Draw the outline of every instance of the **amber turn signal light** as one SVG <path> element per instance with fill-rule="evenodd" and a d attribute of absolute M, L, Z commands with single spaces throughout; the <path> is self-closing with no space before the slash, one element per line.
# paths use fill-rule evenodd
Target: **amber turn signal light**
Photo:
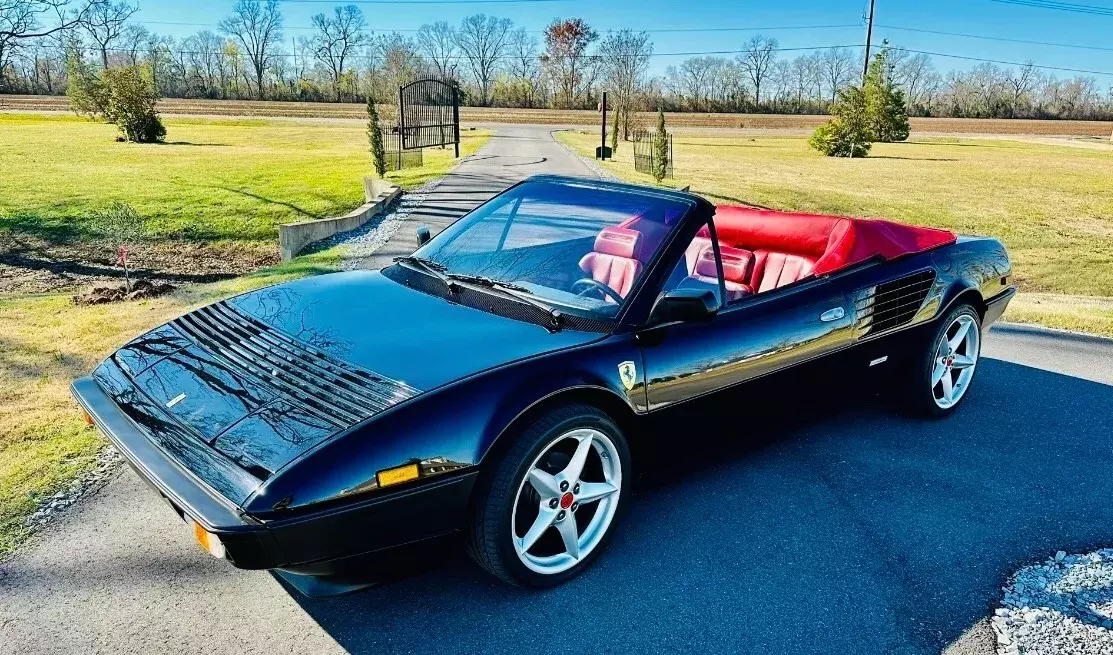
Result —
<path fill-rule="evenodd" d="M 195 538 L 202 548 L 215 557 L 221 559 L 225 558 L 226 552 L 224 547 L 218 536 L 205 530 L 202 526 L 195 521 L 192 521 L 193 531 Z"/>
<path fill-rule="evenodd" d="M 379 488 L 398 484 L 419 478 L 419 469 L 417 464 L 410 464 L 403 466 L 377 472 L 377 479 Z"/>

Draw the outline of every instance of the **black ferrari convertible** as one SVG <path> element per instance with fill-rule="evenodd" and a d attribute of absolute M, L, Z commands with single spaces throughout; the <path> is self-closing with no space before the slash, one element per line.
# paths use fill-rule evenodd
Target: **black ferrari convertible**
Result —
<path fill-rule="evenodd" d="M 420 248 L 385 268 L 312 277 L 246 293 L 191 312 L 130 342 L 72 387 L 88 418 L 106 434 L 144 480 L 179 514 L 209 553 L 244 569 L 274 569 L 307 594 L 347 591 L 350 572 L 368 557 L 461 531 L 471 555 L 481 566 L 506 582 L 534 587 L 558 584 L 581 572 L 603 549 L 631 498 L 632 449 L 659 421 L 682 414 L 690 440 L 741 437 L 700 409 L 702 402 L 727 397 L 744 404 L 751 388 L 798 372 L 835 367 L 846 376 L 886 376 L 906 407 L 933 418 L 953 413 L 968 393 L 978 364 L 981 337 L 1015 293 L 1006 249 L 998 241 L 883 221 L 712 205 L 694 194 L 622 184 L 547 176 L 525 180 L 477 208 L 431 239 L 419 230 Z"/>

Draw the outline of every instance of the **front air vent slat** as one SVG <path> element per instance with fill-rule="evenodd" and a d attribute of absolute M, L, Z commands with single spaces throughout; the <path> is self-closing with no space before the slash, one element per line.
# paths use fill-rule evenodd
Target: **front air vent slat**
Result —
<path fill-rule="evenodd" d="M 170 323 L 184 335 L 288 399 L 339 426 L 362 421 L 418 394 L 416 389 L 337 359 L 274 329 L 257 319 L 239 311 L 228 302 L 219 302 L 179 318 Z"/>
<path fill-rule="evenodd" d="M 375 412 L 383 411 L 389 405 L 382 402 L 374 402 L 361 394 L 362 390 L 357 386 L 345 383 L 337 384 L 334 376 L 322 370 L 320 374 L 312 374 L 312 369 L 321 369 L 318 365 L 304 360 L 278 354 L 267 348 L 265 344 L 261 344 L 259 336 L 251 331 L 232 324 L 226 324 L 220 327 L 230 338 L 234 338 L 242 347 L 250 350 L 262 360 L 261 364 L 269 367 L 273 370 L 279 370 L 291 377 L 311 386 L 323 386 L 335 393 L 339 400 L 352 404 L 356 407 Z M 203 314 L 204 310 L 199 310 L 198 314 Z M 303 362 L 308 366 L 300 366 Z"/>
<path fill-rule="evenodd" d="M 232 365 L 264 384 L 268 385 L 284 395 L 318 410 L 331 419 L 340 418 L 345 419 L 336 425 L 342 425 L 361 419 L 361 415 L 322 399 L 304 389 L 276 378 L 268 371 L 254 364 L 250 357 L 245 356 L 242 352 L 225 342 L 199 331 L 187 317 L 183 317 L 176 322 L 187 336 L 191 337 L 207 350 L 219 355 Z"/>
<path fill-rule="evenodd" d="M 856 317 L 855 330 L 858 338 L 892 329 L 908 323 L 913 319 L 923 305 L 935 280 L 935 272 L 931 270 L 913 274 L 874 286 L 859 290 L 855 296 L 855 307 Z"/>
<path fill-rule="evenodd" d="M 322 360 L 316 361 L 320 356 L 315 354 L 306 355 L 306 349 L 299 349 L 295 342 L 284 339 L 261 324 L 251 322 L 224 306 L 218 308 L 219 316 L 214 316 L 215 320 L 222 321 L 226 328 L 253 339 L 257 346 L 270 354 L 269 358 L 289 365 L 293 363 L 308 365 L 309 369 L 305 372 L 313 372 L 315 376 L 326 379 L 331 386 L 378 399 L 378 402 L 371 402 L 373 411 L 380 411 L 397 402 L 397 390 L 386 391 L 379 389 L 377 384 L 382 378 L 371 374 L 361 378 L 358 371 L 339 368 Z"/>

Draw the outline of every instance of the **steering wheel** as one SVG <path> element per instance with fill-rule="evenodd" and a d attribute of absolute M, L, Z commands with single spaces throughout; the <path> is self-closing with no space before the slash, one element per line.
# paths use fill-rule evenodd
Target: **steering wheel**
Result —
<path fill-rule="evenodd" d="M 583 297 L 592 290 L 599 291 L 604 297 L 608 297 L 620 305 L 625 299 L 616 291 L 607 285 L 592 278 L 583 278 L 573 283 L 572 288 L 574 293 L 576 288 L 581 286 L 585 287 L 576 294 Z"/>

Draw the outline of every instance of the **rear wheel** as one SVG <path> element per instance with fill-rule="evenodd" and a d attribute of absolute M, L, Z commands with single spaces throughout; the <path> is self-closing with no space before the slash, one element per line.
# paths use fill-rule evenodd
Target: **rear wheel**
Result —
<path fill-rule="evenodd" d="M 911 380 L 906 396 L 907 404 L 913 411 L 927 416 L 942 417 L 954 411 L 965 397 L 972 383 L 980 354 L 981 323 L 977 311 L 969 305 L 963 304 L 954 309 L 940 322 L 931 341 L 927 344 L 924 352 L 913 362 Z"/>
<path fill-rule="evenodd" d="M 629 495 L 630 465 L 629 449 L 620 429 L 609 416 L 592 406 L 574 405 L 555 410 L 530 423 L 518 436 L 512 447 L 500 460 L 488 482 L 479 488 L 468 544 L 469 554 L 484 568 L 505 581 L 519 586 L 545 587 L 560 584 L 584 570 L 604 548 Z"/>

